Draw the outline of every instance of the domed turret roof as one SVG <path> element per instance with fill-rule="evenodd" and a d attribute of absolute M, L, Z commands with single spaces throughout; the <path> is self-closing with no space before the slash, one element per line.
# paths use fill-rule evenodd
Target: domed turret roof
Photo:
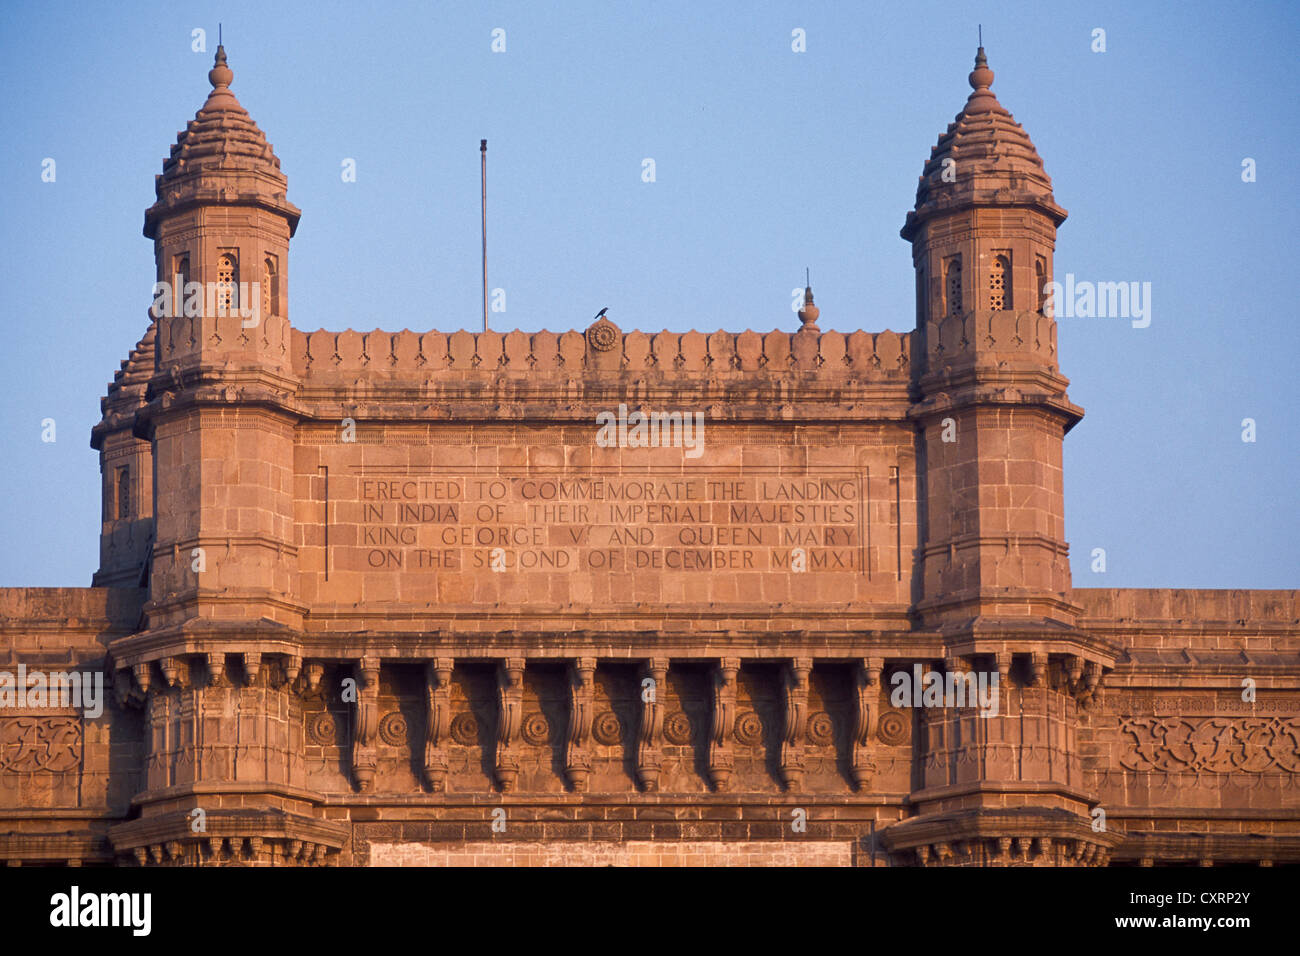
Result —
<path fill-rule="evenodd" d="M 159 223 L 170 215 L 196 205 L 256 205 L 279 213 L 288 219 L 292 234 L 302 213 L 286 199 L 287 181 L 267 139 L 229 89 L 233 77 L 223 46 L 219 46 L 208 78 L 213 88 L 194 118 L 178 136 L 160 176 L 155 177 L 156 203 L 146 211 L 144 235 L 155 239 Z"/>
<path fill-rule="evenodd" d="M 943 213 L 976 206 L 1037 206 L 1059 226 L 1068 214 L 1054 202 L 1051 182 L 1029 136 L 991 92 L 994 73 L 988 66 L 983 47 L 979 48 L 969 82 L 973 90 L 961 112 L 941 135 L 922 171 L 914 210 L 909 213 L 901 235 L 910 240 L 925 220 Z"/>
<path fill-rule="evenodd" d="M 105 436 L 112 431 L 130 428 L 136 410 L 144 405 L 148 382 L 154 373 L 156 349 L 156 321 L 152 321 L 148 327 L 145 334 L 121 364 L 101 401 L 102 420 L 92 428 L 91 446 L 97 450 L 102 448 Z"/>

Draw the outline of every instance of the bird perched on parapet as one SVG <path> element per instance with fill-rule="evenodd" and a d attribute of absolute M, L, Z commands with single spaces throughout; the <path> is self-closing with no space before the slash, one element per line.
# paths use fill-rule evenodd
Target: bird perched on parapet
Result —
<path fill-rule="evenodd" d="M 595 319 L 598 320 L 606 315 L 607 307 L 603 308 L 596 314 Z"/>

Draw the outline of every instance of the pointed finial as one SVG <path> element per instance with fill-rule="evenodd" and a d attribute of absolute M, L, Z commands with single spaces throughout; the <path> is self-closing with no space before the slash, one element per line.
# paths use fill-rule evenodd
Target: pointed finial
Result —
<path fill-rule="evenodd" d="M 983 46 L 979 46 L 975 60 L 975 69 L 969 74 L 968 81 L 973 91 L 968 99 L 964 112 L 969 114 L 995 111 L 999 108 L 996 97 L 990 89 L 995 74 L 988 66 Z"/>
<path fill-rule="evenodd" d="M 801 331 L 819 332 L 816 323 L 820 311 L 814 303 L 813 294 L 810 283 L 810 272 L 806 267 L 806 286 L 804 294 L 804 303 L 798 313 L 801 323 Z"/>
<path fill-rule="evenodd" d="M 977 93 L 988 90 L 994 80 L 994 72 L 988 68 L 986 55 L 982 45 L 978 48 L 975 60 L 975 68 L 968 77 L 968 82 Z"/>
<path fill-rule="evenodd" d="M 215 56 L 213 69 L 209 71 L 208 78 L 215 91 L 228 88 L 233 79 L 233 73 L 228 66 L 224 46 L 219 44 Z"/>

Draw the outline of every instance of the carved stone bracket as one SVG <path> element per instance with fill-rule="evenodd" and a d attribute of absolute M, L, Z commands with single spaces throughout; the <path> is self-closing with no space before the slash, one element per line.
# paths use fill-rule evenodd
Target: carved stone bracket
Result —
<path fill-rule="evenodd" d="M 352 767 L 355 783 L 359 791 L 366 792 L 372 787 L 377 766 L 377 749 L 375 743 L 378 721 L 379 662 L 377 658 L 364 658 L 355 668 L 356 696 L 352 754 Z"/>
<path fill-rule="evenodd" d="M 184 686 L 185 679 L 188 675 L 188 663 L 183 657 L 169 656 L 160 659 L 159 664 L 165 682 L 168 687 Z"/>
<path fill-rule="evenodd" d="M 148 695 L 151 684 L 151 664 L 147 662 L 143 662 L 134 665 L 133 671 L 136 683 L 142 695 Z"/>
<path fill-rule="evenodd" d="M 782 678 L 785 707 L 784 734 L 781 745 L 779 766 L 781 780 L 787 790 L 796 790 L 800 787 L 804 770 L 804 752 L 803 743 L 807 725 L 809 678 L 812 664 L 810 659 L 794 659 L 783 668 Z"/>
<path fill-rule="evenodd" d="M 855 788 L 860 791 L 869 787 L 876 768 L 872 743 L 875 734 L 879 711 L 880 678 L 883 664 L 880 659 L 868 658 L 858 662 L 854 669 L 855 708 L 852 732 L 850 739 L 850 770 Z"/>
<path fill-rule="evenodd" d="M 1096 661 L 1087 661 L 1084 667 L 1083 685 L 1076 695 L 1079 704 L 1086 709 L 1094 707 L 1100 702 L 1101 694 L 1100 682 L 1102 675 L 1102 665 Z"/>
<path fill-rule="evenodd" d="M 1102 843 L 1079 838 L 1055 840 L 1049 837 L 1010 836 L 982 837 L 977 836 L 946 843 L 916 846 L 912 851 L 919 866 L 1065 866 L 1104 867 L 1109 862 L 1110 848 Z"/>
<path fill-rule="evenodd" d="M 256 686 L 261 670 L 262 662 L 260 652 L 244 652 L 242 656 L 246 685 L 250 687 Z"/>
<path fill-rule="evenodd" d="M 730 737 L 735 718 L 736 680 L 740 664 L 739 659 L 725 658 L 718 661 L 712 672 L 713 703 L 708 758 L 708 770 L 711 784 L 716 791 L 723 791 L 728 788 L 734 767 L 734 752 L 730 745 Z"/>
<path fill-rule="evenodd" d="M 226 663 L 226 656 L 224 652 L 208 652 L 205 657 L 208 676 L 208 685 L 212 687 L 223 686 Z"/>
<path fill-rule="evenodd" d="M 592 764 L 592 755 L 589 747 L 594 707 L 594 675 L 596 664 L 595 658 L 580 658 L 569 663 L 570 706 L 569 723 L 565 754 L 565 769 L 574 790 L 580 792 L 586 790 Z"/>
<path fill-rule="evenodd" d="M 1080 656 L 1071 654 L 1064 658 L 1062 671 L 1064 690 L 1076 698 L 1083 688 L 1083 678 L 1082 680 L 1084 661 Z"/>
<path fill-rule="evenodd" d="M 1029 683 L 1032 687 L 1040 688 L 1045 686 L 1048 668 L 1048 655 L 1043 652 L 1031 652 L 1030 657 L 1031 675 Z"/>
<path fill-rule="evenodd" d="M 638 732 L 636 771 L 639 783 L 646 792 L 658 791 L 662 760 L 662 734 L 665 709 L 662 696 L 666 689 L 666 679 L 669 662 L 663 658 L 654 658 L 645 662 L 640 670 L 641 704 L 641 716 Z"/>
<path fill-rule="evenodd" d="M 1006 695 L 1010 690 L 1010 675 L 1013 659 L 1011 652 L 1002 651 L 994 654 L 994 664 L 998 674 L 998 686 L 1000 695 Z"/>
<path fill-rule="evenodd" d="M 319 688 L 324 672 L 324 666 L 322 662 L 316 661 L 306 663 L 304 672 L 306 683 L 306 688 L 308 693 L 315 693 Z"/>
<path fill-rule="evenodd" d="M 448 757 L 445 744 L 449 737 L 451 716 L 450 685 L 454 662 L 452 658 L 438 658 L 429 663 L 426 670 L 426 683 L 427 715 L 423 768 L 424 781 L 432 792 L 444 792 L 449 771 Z"/>
<path fill-rule="evenodd" d="M 514 789 L 518 777 L 520 762 L 515 744 L 519 735 L 522 719 L 523 674 L 525 663 L 522 658 L 510 658 L 501 661 L 498 666 L 498 729 L 495 759 L 495 772 L 498 784 L 503 793 Z"/>

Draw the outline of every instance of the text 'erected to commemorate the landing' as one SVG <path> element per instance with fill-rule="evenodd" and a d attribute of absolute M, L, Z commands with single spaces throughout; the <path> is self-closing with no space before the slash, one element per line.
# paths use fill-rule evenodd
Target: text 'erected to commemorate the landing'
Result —
<path fill-rule="evenodd" d="M 862 477 L 854 474 L 819 477 L 709 475 L 705 476 L 499 475 L 382 476 L 359 472 L 357 501 L 340 502 L 335 521 L 357 525 L 356 545 L 364 550 L 367 569 L 446 572 L 523 570 L 619 572 L 642 571 L 865 572 L 866 520 Z"/>

